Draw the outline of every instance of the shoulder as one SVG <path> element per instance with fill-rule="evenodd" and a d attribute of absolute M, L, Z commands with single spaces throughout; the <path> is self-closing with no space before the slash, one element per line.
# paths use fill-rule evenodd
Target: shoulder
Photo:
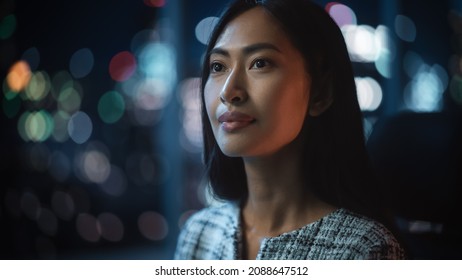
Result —
<path fill-rule="evenodd" d="M 184 230 L 191 231 L 203 230 L 204 228 L 211 229 L 219 229 L 228 226 L 233 223 L 238 221 L 239 210 L 237 205 L 231 202 L 227 202 L 222 204 L 215 206 L 208 207 L 201 210 L 192 215 L 187 221 L 184 226 Z"/>
<path fill-rule="evenodd" d="M 401 259 L 405 257 L 404 252 L 397 240 L 387 228 L 379 222 L 356 213 L 345 209 L 339 209 L 325 219 L 322 223 L 324 234 L 328 240 L 337 246 L 345 249 L 345 258 L 364 259 Z"/>
<path fill-rule="evenodd" d="M 177 248 L 175 254 L 175 259 L 216 259 L 224 257 L 217 255 L 216 248 L 221 247 L 226 243 L 233 245 L 234 234 L 238 226 L 239 212 L 238 206 L 235 203 L 227 202 L 222 204 L 202 209 L 191 216 L 184 225 L 178 239 Z M 224 252 L 220 252 L 222 255 Z"/>

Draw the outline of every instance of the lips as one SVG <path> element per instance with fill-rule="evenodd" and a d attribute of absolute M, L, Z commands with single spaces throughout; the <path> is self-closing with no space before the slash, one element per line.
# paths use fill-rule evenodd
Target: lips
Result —
<path fill-rule="evenodd" d="M 246 114 L 239 112 L 234 111 L 232 112 L 228 111 L 224 113 L 218 118 L 218 120 L 222 125 L 223 130 L 227 132 L 232 132 L 246 127 L 253 123 L 255 120 L 254 118 Z"/>

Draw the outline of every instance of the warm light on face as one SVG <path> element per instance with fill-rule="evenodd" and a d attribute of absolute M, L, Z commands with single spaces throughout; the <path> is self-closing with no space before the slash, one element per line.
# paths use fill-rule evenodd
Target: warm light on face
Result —
<path fill-rule="evenodd" d="M 253 157 L 273 154 L 294 141 L 300 132 L 307 113 L 310 84 L 310 78 L 306 72 L 303 57 L 293 45 L 277 21 L 266 13 L 262 8 L 254 8 L 240 15 L 230 22 L 219 37 L 209 58 L 210 74 L 205 85 L 204 96 L 207 111 L 212 127 L 215 138 L 223 153 L 229 156 Z"/>

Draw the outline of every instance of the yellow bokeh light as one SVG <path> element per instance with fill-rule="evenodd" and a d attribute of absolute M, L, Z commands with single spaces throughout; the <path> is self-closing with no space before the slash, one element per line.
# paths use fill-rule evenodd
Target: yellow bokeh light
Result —
<path fill-rule="evenodd" d="M 8 86 L 12 91 L 19 92 L 24 89 L 28 84 L 31 78 L 31 71 L 28 63 L 22 60 L 17 62 L 11 67 L 7 76 L 7 82 Z"/>

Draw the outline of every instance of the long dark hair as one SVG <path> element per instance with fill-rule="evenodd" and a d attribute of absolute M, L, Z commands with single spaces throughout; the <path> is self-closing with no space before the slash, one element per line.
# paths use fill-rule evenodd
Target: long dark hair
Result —
<path fill-rule="evenodd" d="M 324 201 L 336 206 L 346 208 L 376 218 L 378 213 L 378 195 L 373 174 L 369 166 L 369 161 L 365 146 L 361 112 L 358 104 L 352 67 L 342 33 L 336 24 L 324 9 L 308 0 L 237 0 L 230 4 L 220 18 L 210 38 L 203 66 L 201 90 L 202 90 L 202 113 L 204 148 L 204 158 L 206 166 L 206 176 L 216 196 L 223 199 L 241 201 L 247 197 L 247 184 L 243 161 L 240 157 L 228 157 L 222 153 L 214 137 L 205 107 L 203 94 L 206 82 L 209 76 L 209 53 L 228 23 L 244 12 L 255 7 L 262 7 L 280 23 L 288 37 L 304 58 L 312 81 L 310 104 L 332 99 L 332 103 L 328 109 L 316 118 L 307 114 L 300 136 L 305 143 L 302 152 L 303 158 L 303 171 L 306 187 Z"/>

